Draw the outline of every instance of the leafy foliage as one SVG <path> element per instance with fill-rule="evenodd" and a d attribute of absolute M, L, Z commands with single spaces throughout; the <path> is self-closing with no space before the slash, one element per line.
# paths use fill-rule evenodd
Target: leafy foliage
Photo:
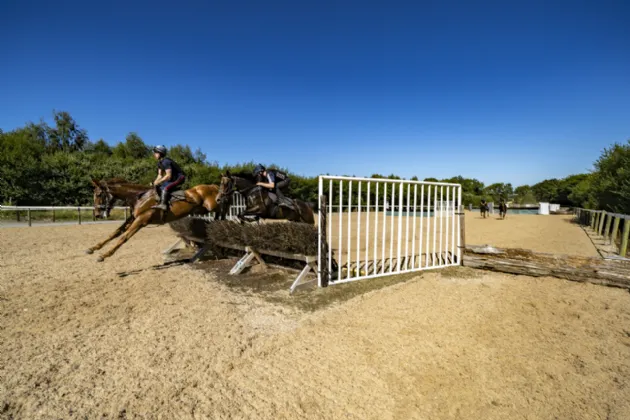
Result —
<path fill-rule="evenodd" d="M 130 132 L 124 140 L 112 146 L 102 139 L 91 143 L 86 132 L 66 111 L 53 111 L 54 126 L 50 127 L 45 122 L 27 124 L 8 132 L 0 131 L 0 202 L 18 205 L 47 205 L 90 204 L 92 200 L 91 178 L 123 177 L 130 181 L 148 185 L 155 178 L 156 164 L 149 148 L 138 133 Z M 486 186 L 480 180 L 459 175 L 441 181 L 462 184 L 462 204 L 478 206 L 481 199 L 498 202 L 501 198 L 521 204 L 533 204 L 543 200 L 563 205 L 603 209 L 630 214 L 630 142 L 605 149 L 596 163 L 593 173 L 572 175 L 562 179 L 548 179 L 531 186 L 526 185 L 515 188 L 509 183 L 496 183 Z M 220 167 L 216 162 L 208 162 L 205 154 L 199 148 L 193 152 L 188 145 L 175 145 L 169 149 L 169 155 L 182 166 L 187 175 L 185 188 L 200 184 L 219 184 L 223 170 L 250 171 L 255 167 L 255 161 Z M 293 175 L 288 169 L 267 165 L 290 173 L 292 181 L 287 195 L 311 202 L 317 202 L 318 178 Z M 376 196 L 373 187 L 368 198 L 367 182 L 361 182 L 362 203 L 366 203 L 369 197 L 373 206 Z M 396 175 L 371 174 L 371 178 L 402 179 Z M 422 190 L 418 189 L 415 198 L 420 203 Z M 425 178 L 425 181 L 440 181 L 435 178 Z M 338 203 L 339 197 L 333 197 L 334 204 Z M 428 194 L 424 191 L 425 201 Z"/>

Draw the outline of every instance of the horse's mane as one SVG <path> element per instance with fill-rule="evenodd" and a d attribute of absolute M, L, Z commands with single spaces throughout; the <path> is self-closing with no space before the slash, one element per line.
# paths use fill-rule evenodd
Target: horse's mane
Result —
<path fill-rule="evenodd" d="M 255 183 L 257 181 L 257 177 L 254 177 L 251 172 L 247 171 L 241 171 L 237 172 L 231 172 L 231 175 L 234 176 L 246 179 L 250 181 Z"/>

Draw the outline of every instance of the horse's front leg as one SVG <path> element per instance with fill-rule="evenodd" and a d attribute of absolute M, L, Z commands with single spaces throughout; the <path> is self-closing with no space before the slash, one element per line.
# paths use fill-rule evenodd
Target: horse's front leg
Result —
<path fill-rule="evenodd" d="M 95 251 L 100 249 L 110 241 L 119 236 L 124 232 L 134 219 L 133 214 L 124 221 L 122 225 L 119 226 L 108 238 L 94 246 L 85 250 L 86 254 L 91 254 Z"/>
<path fill-rule="evenodd" d="M 114 247 L 108 251 L 97 258 L 97 262 L 102 262 L 106 258 L 110 257 L 126 242 L 136 233 L 143 227 L 148 224 L 152 216 L 152 211 L 147 211 L 135 219 L 129 228 L 125 232 Z"/>

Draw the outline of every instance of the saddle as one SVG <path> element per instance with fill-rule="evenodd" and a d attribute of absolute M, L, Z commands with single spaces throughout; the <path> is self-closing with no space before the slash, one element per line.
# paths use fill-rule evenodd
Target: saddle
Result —
<path fill-rule="evenodd" d="M 185 194 L 185 191 L 181 190 L 178 190 L 172 193 L 169 199 L 169 204 L 180 201 L 187 201 Z M 147 194 L 151 194 L 154 195 L 159 201 L 159 196 L 154 188 L 153 188 L 137 194 L 138 201 L 139 199 Z"/>

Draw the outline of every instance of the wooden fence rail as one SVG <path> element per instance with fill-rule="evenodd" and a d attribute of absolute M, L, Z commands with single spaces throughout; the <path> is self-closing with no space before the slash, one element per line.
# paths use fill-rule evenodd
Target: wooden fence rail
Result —
<path fill-rule="evenodd" d="M 627 254 L 630 231 L 630 215 L 615 213 L 611 213 L 601 210 L 594 210 L 579 208 L 574 208 L 574 214 L 577 222 L 593 233 L 600 237 L 610 245 L 616 247 L 618 255 L 625 258 Z"/>

